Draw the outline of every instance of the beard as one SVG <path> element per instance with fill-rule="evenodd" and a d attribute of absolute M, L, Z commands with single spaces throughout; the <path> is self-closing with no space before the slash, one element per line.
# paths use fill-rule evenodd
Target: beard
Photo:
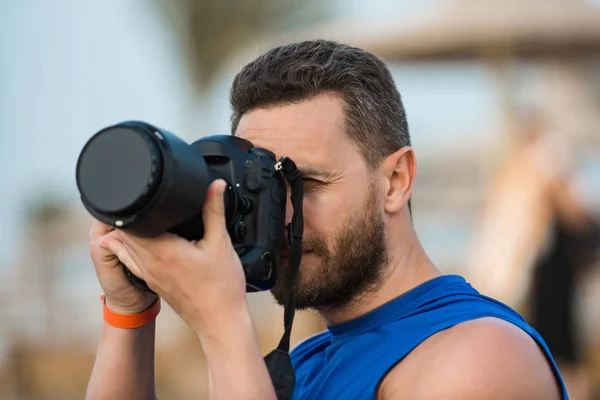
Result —
<path fill-rule="evenodd" d="M 313 269 L 308 269 L 303 261 L 294 288 L 296 309 L 339 310 L 362 301 L 377 288 L 384 278 L 388 257 L 385 230 L 383 218 L 378 211 L 377 192 L 374 187 L 370 187 L 369 194 L 361 210 L 365 211 L 361 214 L 349 214 L 338 235 L 327 241 L 325 234 L 320 237 L 306 237 L 303 241 L 303 253 L 311 253 L 311 257 L 316 258 L 317 262 Z M 282 265 L 275 285 L 271 291 L 277 303 L 284 305 L 289 293 L 290 265 Z M 332 249 L 328 247 L 327 243 L 333 243 Z"/>

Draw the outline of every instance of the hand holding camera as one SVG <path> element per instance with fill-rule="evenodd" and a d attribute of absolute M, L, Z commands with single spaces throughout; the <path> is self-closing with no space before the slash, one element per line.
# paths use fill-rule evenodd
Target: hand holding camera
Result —
<path fill-rule="evenodd" d="M 104 242 L 107 248 L 120 259 L 127 268 L 136 276 L 145 281 L 149 288 L 167 302 L 184 321 L 199 333 L 208 334 L 208 328 L 219 330 L 221 321 L 228 321 L 232 314 L 247 311 L 245 307 L 245 279 L 240 260 L 233 247 L 226 228 L 223 194 L 225 189 L 225 181 L 217 180 L 210 185 L 203 209 L 204 235 L 200 241 L 189 241 L 174 234 L 166 233 L 154 238 L 141 238 L 122 231 L 117 231 L 117 235 L 107 238 Z"/>
<path fill-rule="evenodd" d="M 156 238 L 168 232 L 191 241 L 201 240 L 205 232 L 202 212 L 210 183 L 222 179 L 227 183 L 222 199 L 224 209 L 223 224 L 230 240 L 243 265 L 248 292 L 270 289 L 274 285 L 284 240 L 286 202 L 286 187 L 281 164 L 269 150 L 254 147 L 248 140 L 228 135 L 217 135 L 201 139 L 190 145 L 171 133 L 143 122 L 129 121 L 106 128 L 95 134 L 84 146 L 77 163 L 76 180 L 83 204 L 93 217 L 105 224 L 139 238 Z M 126 269 L 125 272 L 135 286 L 148 291 L 148 285 Z"/>
<path fill-rule="evenodd" d="M 289 285 L 293 286 L 301 261 L 303 223 L 302 214 L 303 189 L 301 175 L 293 161 L 285 157 L 277 160 L 271 151 L 253 146 L 248 140 L 228 135 L 218 135 L 201 139 L 190 145 L 171 133 L 143 122 L 129 121 L 106 128 L 97 133 L 87 142 L 78 159 L 76 177 L 83 204 L 95 220 L 90 234 L 92 256 L 106 299 L 105 316 L 127 322 L 115 326 L 140 327 L 154 319 L 159 309 L 153 305 L 160 295 L 206 344 L 207 357 L 216 376 L 228 376 L 228 360 L 245 360 L 250 366 L 260 354 L 246 301 L 246 293 L 272 289 L 278 274 L 278 268 L 284 245 L 287 198 L 286 179 L 291 189 L 291 201 L 294 211 L 287 233 L 290 248 Z M 295 380 L 288 353 L 295 308 L 293 289 L 286 303 L 284 317 L 285 331 L 278 348 L 264 358 L 279 398 L 290 398 Z M 268 370 L 255 370 L 256 376 L 263 377 Z M 137 314 L 132 319 L 117 314 Z M 244 370 L 239 379 L 251 376 Z M 269 383 L 265 391 L 272 391 Z"/>
<path fill-rule="evenodd" d="M 144 291 L 132 285 L 123 268 L 129 255 L 125 249 L 121 249 L 117 252 L 105 245 L 118 241 L 118 232 L 111 227 L 94 219 L 90 231 L 90 252 L 100 284 L 106 297 L 105 301 L 108 308 L 117 314 L 137 314 L 149 308 L 157 299 L 157 295 L 148 291 Z"/>

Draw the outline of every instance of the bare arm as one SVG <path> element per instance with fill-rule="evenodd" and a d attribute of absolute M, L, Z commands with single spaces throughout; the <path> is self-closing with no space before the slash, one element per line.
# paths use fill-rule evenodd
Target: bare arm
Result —
<path fill-rule="evenodd" d="M 255 328 L 247 310 L 241 310 L 239 315 L 224 321 L 220 328 L 198 335 L 208 363 L 211 400 L 232 399 L 258 399 L 263 400 L 276 399 L 272 384 L 258 345 Z M 115 328 L 105 323 L 103 327 L 101 340 L 85 400 L 123 399 L 134 400 L 156 400 L 154 374 L 154 354 L 155 322 L 138 329 L 123 329 Z"/>
<path fill-rule="evenodd" d="M 86 400 L 102 400 L 106 399 L 115 400 L 152 400 L 156 400 L 154 375 L 155 321 L 142 327 L 134 329 L 124 329 L 116 328 L 106 323 L 103 324 L 100 344 L 98 349 L 94 366 L 86 394 Z"/>
<path fill-rule="evenodd" d="M 199 336 L 207 360 L 209 372 L 209 399 L 214 400 L 234 400 L 238 399 L 251 400 L 277 400 L 266 365 L 259 349 L 256 331 L 249 312 L 246 307 L 240 307 L 239 311 L 222 322 L 213 324 L 214 329 L 202 331 Z"/>
<path fill-rule="evenodd" d="M 122 329 L 111 326 L 105 322 L 102 327 L 101 339 L 86 395 L 86 400 L 119 400 L 156 399 L 154 380 L 154 355 L 155 321 L 137 329 Z M 156 295 L 136 290 L 128 281 L 123 271 L 123 267 L 117 253 L 126 261 L 130 261 L 125 248 L 116 246 L 115 231 L 110 227 L 94 221 L 90 230 L 90 249 L 96 272 L 106 297 L 106 306 L 114 312 L 121 314 L 136 314 L 149 308 L 156 300 Z"/>
<path fill-rule="evenodd" d="M 141 238 L 119 231 L 117 237 L 102 239 L 106 245 L 130 271 L 143 280 L 197 333 L 208 362 L 211 400 L 276 400 L 270 377 L 258 346 L 258 342 L 246 300 L 246 282 L 243 268 L 226 229 L 223 196 L 225 181 L 217 181 L 210 186 L 203 210 L 205 233 L 201 241 L 191 242 L 172 234 L 166 234 L 153 238 Z M 108 332 L 103 339 L 92 380 L 92 389 L 101 394 L 105 385 L 120 387 L 106 397 L 117 400 L 123 395 L 126 399 L 154 399 L 153 364 L 153 349 L 154 329 L 138 333 Z M 137 397 L 129 397 L 133 386 L 138 387 L 141 381 L 143 388 Z"/>

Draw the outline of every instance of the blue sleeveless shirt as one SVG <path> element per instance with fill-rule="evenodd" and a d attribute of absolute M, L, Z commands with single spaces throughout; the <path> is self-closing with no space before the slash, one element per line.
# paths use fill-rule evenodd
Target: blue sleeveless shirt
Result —
<path fill-rule="evenodd" d="M 434 334 L 463 322 L 484 317 L 495 317 L 516 325 L 531 336 L 545 353 L 561 386 L 563 399 L 568 399 L 566 389 L 554 360 L 544 340 L 522 317 L 506 305 L 480 294 L 459 275 L 445 275 L 428 281 L 374 310 L 356 319 L 337 325 L 329 326 L 327 331 L 314 336 L 299 344 L 290 354 L 296 375 L 296 384 L 293 400 L 330 400 L 375 399 L 377 387 L 387 372 L 422 342 Z"/>

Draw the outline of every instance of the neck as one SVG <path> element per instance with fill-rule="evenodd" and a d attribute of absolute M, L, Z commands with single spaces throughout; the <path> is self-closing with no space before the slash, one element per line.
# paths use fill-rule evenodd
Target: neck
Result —
<path fill-rule="evenodd" d="M 443 274 L 430 260 L 420 243 L 415 232 L 411 228 L 409 236 L 402 241 L 403 246 L 392 245 L 387 248 L 396 250 L 394 252 L 390 251 L 386 274 L 382 283 L 376 290 L 361 297 L 361 301 L 356 301 L 341 309 L 329 310 L 318 310 L 327 325 L 336 325 L 359 317 L 388 302 L 419 285 Z"/>

